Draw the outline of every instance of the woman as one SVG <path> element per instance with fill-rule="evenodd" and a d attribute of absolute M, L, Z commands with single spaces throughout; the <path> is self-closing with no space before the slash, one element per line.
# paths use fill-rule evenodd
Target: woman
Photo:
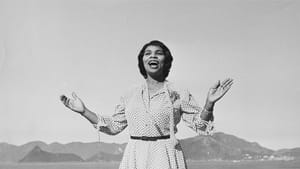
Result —
<path fill-rule="evenodd" d="M 177 130 L 176 126 L 181 119 L 190 127 L 200 134 L 208 134 L 212 131 L 213 109 L 215 104 L 230 88 L 234 81 L 228 78 L 221 83 L 219 81 L 209 90 L 205 104 L 203 109 L 199 107 L 190 93 L 186 90 L 180 89 L 166 80 L 171 67 L 173 58 L 168 48 L 161 41 L 151 41 L 143 46 L 138 56 L 138 65 L 141 73 L 145 79 L 145 83 L 131 90 L 121 97 L 121 101 L 116 107 L 115 113 L 110 117 L 105 117 L 94 113 L 87 108 L 85 106 L 81 99 L 74 93 L 72 99 L 65 96 L 61 96 L 61 100 L 65 106 L 82 115 L 93 124 L 100 131 L 112 135 L 118 134 L 128 126 L 129 128 L 130 137 L 120 165 L 120 169 L 187 169 L 186 162 L 181 147 L 175 137 Z"/>

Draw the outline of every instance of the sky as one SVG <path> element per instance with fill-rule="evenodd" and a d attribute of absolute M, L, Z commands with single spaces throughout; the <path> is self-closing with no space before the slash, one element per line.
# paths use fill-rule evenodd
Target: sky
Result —
<path fill-rule="evenodd" d="M 233 135 L 251 142 L 256 142 L 265 147 L 275 149 L 300 147 L 300 112 L 298 107 L 300 102 L 300 66 L 300 2 L 295 0 L 231 0 L 225 1 L 219 0 L 151 1 L 125 0 L 121 1 L 73 0 L 0 0 L 0 142 L 21 145 L 31 141 L 39 140 L 47 143 L 94 142 L 98 140 L 97 132 L 87 120 L 63 106 L 59 99 L 62 94 L 69 96 L 74 90 L 91 111 L 106 115 L 112 115 L 121 95 L 133 86 L 143 83 L 144 79 L 139 72 L 137 64 L 137 54 L 144 44 L 155 39 L 160 40 L 168 46 L 173 56 L 174 60 L 168 80 L 188 88 L 200 105 L 204 105 L 208 90 L 216 81 L 230 77 L 234 79 L 234 84 L 228 93 L 217 103 L 214 110 L 216 131 Z M 128 129 L 116 136 L 111 136 L 101 133 L 99 138 L 103 142 L 125 143 L 129 136 Z M 181 121 L 177 138 L 185 138 L 197 135 Z"/>

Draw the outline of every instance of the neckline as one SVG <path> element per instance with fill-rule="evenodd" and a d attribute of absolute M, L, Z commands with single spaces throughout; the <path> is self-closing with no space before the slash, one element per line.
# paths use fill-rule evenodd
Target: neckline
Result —
<path fill-rule="evenodd" d="M 163 84 L 161 88 L 156 91 L 151 95 L 150 94 L 148 84 L 145 80 L 143 87 L 143 91 L 146 92 L 147 97 L 150 98 L 150 96 L 152 97 L 160 93 L 165 92 L 166 92 L 167 88 L 167 85 L 168 81 L 166 80 L 162 82 Z"/>
<path fill-rule="evenodd" d="M 149 111 L 150 105 L 150 99 L 154 97 L 152 96 L 158 95 L 160 93 L 168 93 L 167 86 L 168 82 L 166 79 L 163 83 L 163 87 L 155 92 L 153 95 L 152 94 L 150 98 L 148 87 L 148 85 L 146 81 L 144 82 L 141 92 L 141 96 L 144 103 L 146 107 L 146 109 L 148 109 Z"/>

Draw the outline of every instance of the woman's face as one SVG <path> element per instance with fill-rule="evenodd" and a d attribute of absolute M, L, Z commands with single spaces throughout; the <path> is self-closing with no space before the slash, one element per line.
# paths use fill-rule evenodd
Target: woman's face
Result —
<path fill-rule="evenodd" d="M 164 53 L 161 47 L 152 45 L 149 45 L 145 50 L 143 58 L 144 67 L 148 75 L 153 76 L 151 77 L 155 76 L 155 77 L 163 75 L 163 69 L 165 57 Z"/>

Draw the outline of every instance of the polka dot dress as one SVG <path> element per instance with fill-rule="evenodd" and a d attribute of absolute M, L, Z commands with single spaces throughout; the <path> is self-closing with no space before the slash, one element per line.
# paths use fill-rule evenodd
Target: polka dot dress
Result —
<path fill-rule="evenodd" d="M 213 116 L 209 122 L 201 119 L 200 115 L 202 111 L 205 111 L 197 105 L 191 94 L 186 90 L 179 90 L 174 87 L 174 85 L 166 81 L 163 88 L 151 96 L 149 96 L 147 84 L 144 84 L 134 89 L 121 98 L 120 104 L 116 106 L 115 113 L 110 117 L 106 117 L 98 115 L 99 120 L 97 126 L 94 126 L 100 131 L 112 135 L 117 134 L 123 130 L 128 126 L 130 135 L 133 136 L 143 136 L 154 137 L 168 135 L 174 136 L 177 131 L 176 125 L 180 122 L 181 119 L 191 128 L 200 134 L 210 134 L 213 128 L 211 123 Z M 119 169 L 186 169 L 186 163 L 182 149 L 180 144 L 174 144 L 174 140 L 170 139 L 165 139 L 154 141 L 148 141 L 129 139 L 128 143 L 123 156 Z M 170 124 L 170 117 L 174 119 Z M 174 128 L 170 130 L 170 126 Z"/>

